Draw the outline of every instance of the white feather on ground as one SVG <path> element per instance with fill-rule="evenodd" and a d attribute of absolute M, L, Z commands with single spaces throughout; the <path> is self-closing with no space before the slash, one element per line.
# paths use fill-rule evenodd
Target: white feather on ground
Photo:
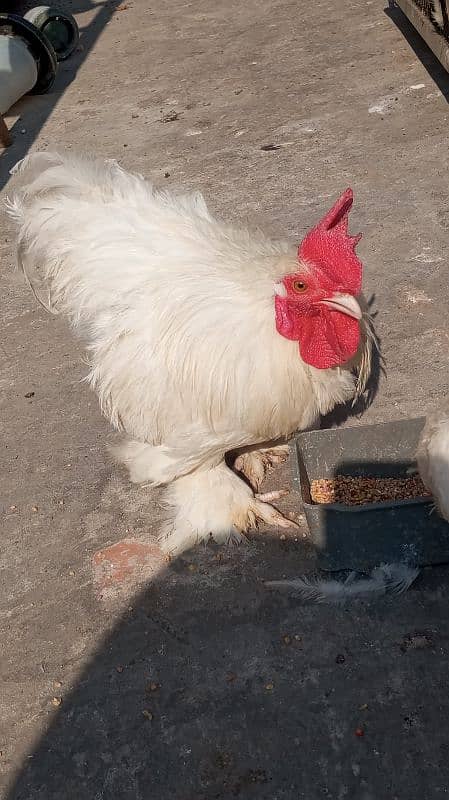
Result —
<path fill-rule="evenodd" d="M 365 599 L 369 600 L 389 594 L 400 595 L 410 587 L 419 574 L 419 569 L 405 564 L 387 564 L 373 569 L 369 577 L 357 578 L 359 573 L 353 572 L 343 581 L 302 577 L 291 579 L 264 582 L 267 588 L 286 591 L 304 600 L 320 604 L 331 603 L 341 603 L 347 600 L 358 599 Z"/>

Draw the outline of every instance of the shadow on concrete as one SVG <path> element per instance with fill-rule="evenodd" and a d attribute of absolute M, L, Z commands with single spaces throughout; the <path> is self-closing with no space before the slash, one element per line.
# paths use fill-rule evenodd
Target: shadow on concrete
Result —
<path fill-rule="evenodd" d="M 80 28 L 80 38 L 77 50 L 65 61 L 59 63 L 56 81 L 49 93 L 41 95 L 26 95 L 6 114 L 6 118 L 19 114 L 19 119 L 9 128 L 13 140 L 11 146 L 0 151 L 0 191 L 9 180 L 9 171 L 14 164 L 26 155 L 41 130 L 51 115 L 67 88 L 76 78 L 78 71 L 89 54 L 106 25 L 112 17 L 121 0 L 106 0 L 98 3 L 87 0 L 80 0 L 76 2 L 71 2 L 63 6 L 74 16 L 90 11 L 96 11 L 94 18 L 85 26 Z M 11 13 L 22 14 L 29 8 L 36 6 L 36 2 L 9 2 L 4 10 Z"/>
<path fill-rule="evenodd" d="M 262 580 L 299 575 L 304 547 L 261 535 L 251 550 L 221 551 L 213 546 L 201 548 L 170 564 L 153 583 L 132 599 L 128 610 L 102 642 L 74 688 L 68 692 L 47 731 L 27 760 L 5 800 L 233 800 L 317 800 L 321 798 L 398 798 L 435 800 L 449 783 L 447 721 L 449 717 L 447 602 L 437 586 L 423 588 L 423 581 L 399 599 L 339 607 L 308 606 L 290 597 L 268 591 Z"/>
<path fill-rule="evenodd" d="M 410 22 L 398 6 L 391 2 L 389 6 L 385 9 L 385 13 L 397 27 L 427 71 L 430 77 L 438 87 L 445 99 L 449 102 L 449 76 L 433 53 Z"/>

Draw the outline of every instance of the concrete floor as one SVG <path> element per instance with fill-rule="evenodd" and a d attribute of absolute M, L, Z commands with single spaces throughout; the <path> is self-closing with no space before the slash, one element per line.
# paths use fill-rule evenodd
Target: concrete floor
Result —
<path fill-rule="evenodd" d="M 257 534 L 249 551 L 197 550 L 167 566 L 154 544 L 162 513 L 157 493 L 132 487 L 105 453 L 109 430 L 81 379 L 85 373 L 81 352 L 61 321 L 46 316 L 13 270 L 14 244 L 8 221 L 1 217 L 2 333 L 0 344 L 1 511 L 2 515 L 0 638 L 0 794 L 7 800 L 253 800 L 384 800 L 438 800 L 449 793 L 448 601 L 446 571 L 428 571 L 401 600 L 329 610 L 267 593 L 261 581 L 313 567 L 313 555 L 301 537 L 281 540 L 276 530 Z M 366 264 L 366 287 L 379 311 L 377 322 L 388 370 L 372 407 L 359 423 L 421 414 L 447 392 L 449 361 L 447 130 L 449 81 L 398 14 L 391 17 L 378 0 L 316 0 L 315 4 L 273 0 L 170 2 L 136 0 L 96 3 L 68 3 L 83 29 L 80 50 L 62 66 L 52 94 L 24 100 L 9 116 L 15 143 L 1 157 L 1 182 L 7 192 L 8 168 L 31 148 L 67 147 L 100 153 L 165 185 L 204 190 L 217 214 L 263 226 L 271 233 L 299 238 L 348 184 L 356 191 L 352 228 L 365 233 L 359 250 Z M 271 479 L 273 486 L 288 482 L 288 470 L 279 470 Z M 295 510 L 299 499 L 293 494 L 287 503 Z"/>

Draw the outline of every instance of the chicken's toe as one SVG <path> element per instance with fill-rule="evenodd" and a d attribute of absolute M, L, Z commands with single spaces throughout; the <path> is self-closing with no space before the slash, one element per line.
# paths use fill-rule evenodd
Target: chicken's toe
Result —
<path fill-rule="evenodd" d="M 249 541 L 247 537 L 241 532 L 234 528 L 232 528 L 228 536 L 227 545 L 231 547 L 236 547 L 242 545 L 248 545 Z"/>
<path fill-rule="evenodd" d="M 298 524 L 292 520 L 286 517 L 279 511 L 269 504 L 259 499 L 255 496 L 251 508 L 256 518 L 272 526 L 287 528 L 299 528 Z"/>
<path fill-rule="evenodd" d="M 254 452 L 248 452 L 238 456 L 234 464 L 234 468 L 243 475 L 245 476 L 253 490 L 257 491 L 261 485 L 264 479 L 268 464 L 262 453 Z"/>
<path fill-rule="evenodd" d="M 275 447 L 267 449 L 262 451 L 267 459 L 270 466 L 284 462 L 288 459 L 289 455 L 289 445 L 280 445 Z"/>
<path fill-rule="evenodd" d="M 288 495 L 290 490 L 284 489 L 281 490 L 276 490 L 267 492 L 262 494 L 258 493 L 255 494 L 256 499 L 264 503 L 270 503 Z"/>
<path fill-rule="evenodd" d="M 257 492 L 263 482 L 266 474 L 273 466 L 283 462 L 288 458 L 289 452 L 288 444 L 271 448 L 248 451 L 240 454 L 236 459 L 234 463 L 234 469 L 244 475 L 255 492 Z"/>

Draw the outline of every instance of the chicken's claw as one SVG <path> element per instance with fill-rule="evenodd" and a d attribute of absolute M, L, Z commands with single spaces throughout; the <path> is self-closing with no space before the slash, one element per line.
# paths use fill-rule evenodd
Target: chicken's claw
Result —
<path fill-rule="evenodd" d="M 288 444 L 265 449 L 254 450 L 242 453 L 237 457 L 234 463 L 234 469 L 243 474 L 247 479 L 252 488 L 257 491 L 262 483 L 266 474 L 273 466 L 283 462 L 288 458 L 289 452 Z"/>
<path fill-rule="evenodd" d="M 268 503 L 260 499 L 262 497 L 272 495 L 277 493 L 268 493 L 265 495 L 256 495 L 251 505 L 251 509 L 254 515 L 257 519 L 266 523 L 272 526 L 284 528 L 297 528 L 300 526 L 297 523 L 281 514 L 280 512 Z"/>
<path fill-rule="evenodd" d="M 227 545 L 231 547 L 237 547 L 243 545 L 249 545 L 250 543 L 248 539 L 243 532 L 237 531 L 234 527 L 229 534 L 227 541 Z"/>

